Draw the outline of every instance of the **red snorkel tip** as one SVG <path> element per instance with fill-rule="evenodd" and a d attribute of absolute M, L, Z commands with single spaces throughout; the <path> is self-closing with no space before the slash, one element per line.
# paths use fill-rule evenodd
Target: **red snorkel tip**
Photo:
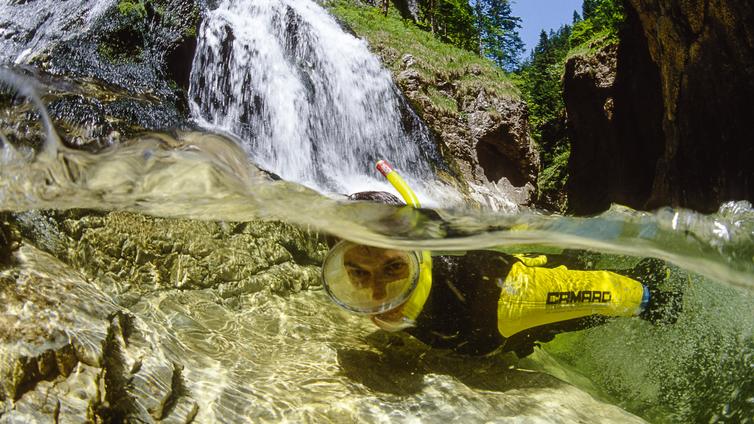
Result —
<path fill-rule="evenodd" d="M 377 169 L 383 176 L 387 177 L 387 175 L 393 171 L 392 167 L 384 160 L 379 160 L 376 164 Z"/>

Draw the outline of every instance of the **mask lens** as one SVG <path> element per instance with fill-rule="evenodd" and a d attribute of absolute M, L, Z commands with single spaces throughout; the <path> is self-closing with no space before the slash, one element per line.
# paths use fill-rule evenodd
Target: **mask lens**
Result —
<path fill-rule="evenodd" d="M 366 314 L 376 314 L 393 309 L 406 301 L 418 282 L 419 264 L 417 255 L 413 252 L 365 246 L 344 241 L 339 243 L 330 251 L 323 265 L 323 277 L 326 290 L 336 303 L 350 311 Z"/>

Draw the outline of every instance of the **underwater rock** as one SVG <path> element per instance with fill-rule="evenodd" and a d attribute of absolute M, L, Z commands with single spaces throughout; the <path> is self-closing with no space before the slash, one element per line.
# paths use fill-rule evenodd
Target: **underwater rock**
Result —
<path fill-rule="evenodd" d="M 312 421 L 371 422 L 397 420 L 487 422 L 491 419 L 550 420 L 554 415 L 565 421 L 644 422 L 619 408 L 599 402 L 585 392 L 544 373 L 518 368 L 512 356 L 465 358 L 430 349 L 406 335 L 376 331 L 369 320 L 343 312 L 329 302 L 322 291 L 306 291 L 280 296 L 257 292 L 241 294 L 230 299 L 221 298 L 212 290 L 167 290 L 147 294 L 126 309 L 107 295 L 108 285 L 73 270 L 51 256 L 25 244 L 19 252 L 17 267 L 0 272 L 0 293 L 4 300 L 0 307 L 0 376 L 0 421 L 17 422 L 85 421 L 108 422 L 177 422 Z"/>
<path fill-rule="evenodd" d="M 128 304 L 151 292 L 176 288 L 183 290 L 213 288 L 226 297 L 266 290 L 276 293 L 288 293 L 319 285 L 319 266 L 328 250 L 323 240 L 288 224 L 260 221 L 244 223 L 232 223 L 154 218 L 131 213 L 113 212 L 106 214 L 72 212 L 43 214 L 33 212 L 19 215 L 18 219 L 26 235 L 40 241 L 41 246 L 76 268 L 83 270 L 108 285 L 108 292 L 122 303 Z M 47 229 L 40 232 L 43 222 Z"/>
<path fill-rule="evenodd" d="M 90 421 L 191 422 L 198 407 L 182 388 L 181 367 L 166 358 L 162 338 L 138 318 L 121 310 L 99 286 L 48 255 L 29 246 L 23 246 L 18 253 L 18 266 L 0 273 L 0 295 L 3 299 L 0 318 L 0 417 L 8 422 L 75 422 Z"/>

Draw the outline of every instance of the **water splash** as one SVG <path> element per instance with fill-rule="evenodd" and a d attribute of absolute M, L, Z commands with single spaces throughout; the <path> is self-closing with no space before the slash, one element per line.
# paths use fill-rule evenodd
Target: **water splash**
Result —
<path fill-rule="evenodd" d="M 42 52 L 51 45 L 84 32 L 109 8 L 114 5 L 116 0 L 69 0 L 65 1 L 53 0 L 37 0 L 28 2 L 13 0 L 0 0 L 0 59 L 0 63 L 14 63 L 19 64 L 28 63 L 38 54 Z"/>
<path fill-rule="evenodd" d="M 365 42 L 343 31 L 332 17 L 321 7 L 309 0 L 226 0 L 207 14 L 200 31 L 199 42 L 193 65 L 189 93 L 192 115 L 203 127 L 232 134 L 244 140 L 244 147 L 257 164 L 290 180 L 326 191 L 348 193 L 388 186 L 365 166 L 385 157 L 405 173 L 411 183 L 420 187 L 435 180 L 431 163 L 440 161 L 428 131 L 402 99 L 392 81 L 389 73 L 368 50 Z"/>

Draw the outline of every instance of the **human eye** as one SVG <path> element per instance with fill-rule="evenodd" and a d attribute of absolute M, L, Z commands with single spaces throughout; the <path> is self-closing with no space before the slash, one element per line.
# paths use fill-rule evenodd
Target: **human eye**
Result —
<path fill-rule="evenodd" d="M 359 283 L 365 282 L 369 278 L 370 274 L 369 271 L 365 270 L 361 268 L 352 266 L 348 266 L 346 269 L 349 276 L 354 282 Z"/>
<path fill-rule="evenodd" d="M 398 275 L 403 273 L 407 267 L 406 263 L 402 261 L 395 261 L 390 263 L 385 266 L 385 271 L 390 274 L 393 275 Z"/>

